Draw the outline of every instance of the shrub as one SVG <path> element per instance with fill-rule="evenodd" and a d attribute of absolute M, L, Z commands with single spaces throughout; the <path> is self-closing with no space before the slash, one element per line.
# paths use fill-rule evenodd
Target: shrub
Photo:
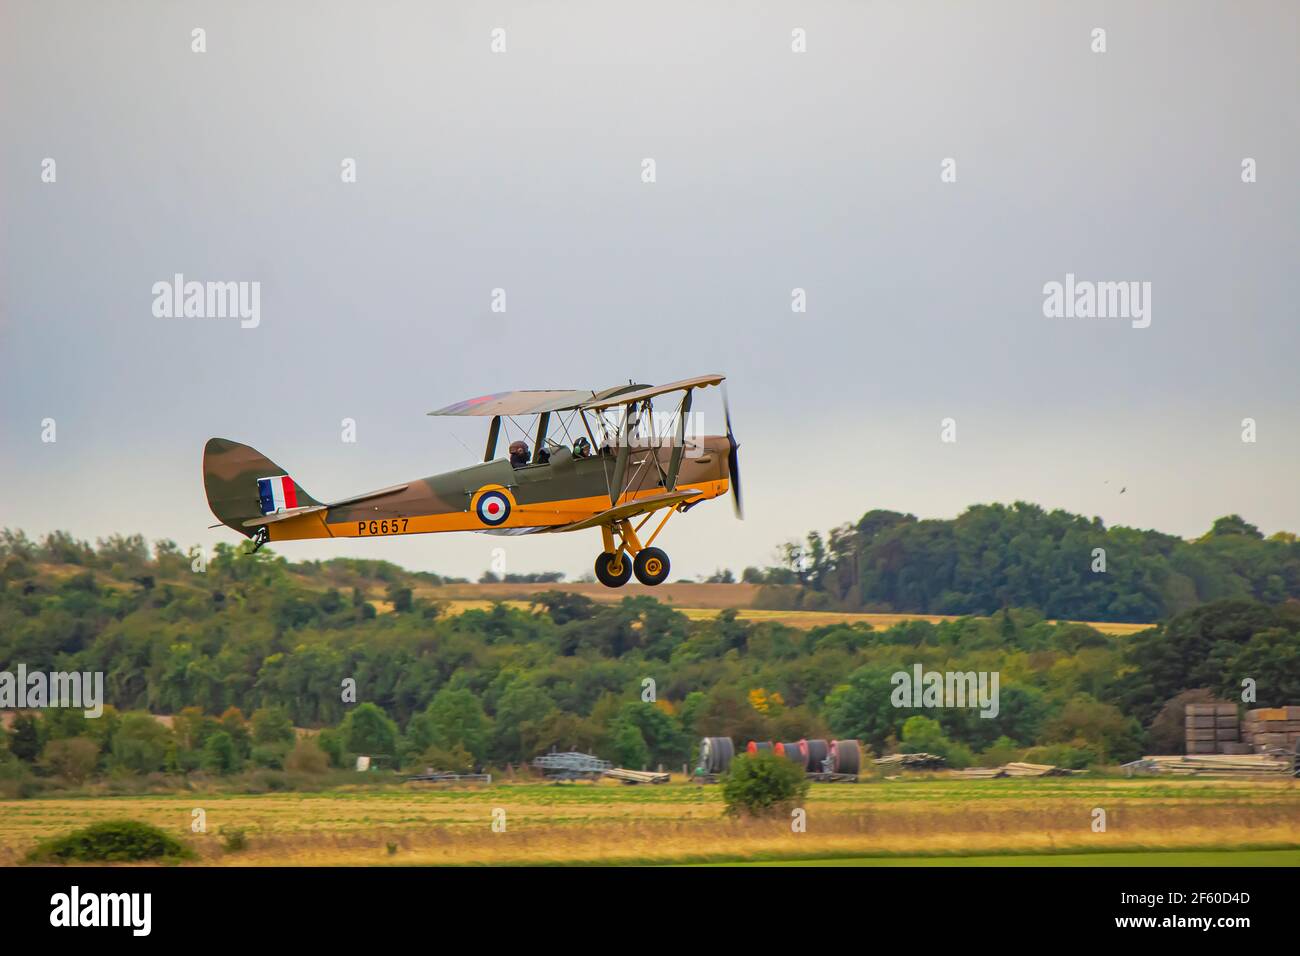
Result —
<path fill-rule="evenodd" d="M 1069 769 L 1081 770 L 1100 762 L 1100 754 L 1090 746 L 1078 742 L 1068 744 L 1054 744 L 1029 748 L 1023 759 L 1027 762 L 1053 765 Z"/>
<path fill-rule="evenodd" d="M 473 757 L 458 743 L 449 748 L 434 746 L 427 748 L 411 765 L 411 769 L 421 772 L 427 768 L 436 771 L 444 771 L 460 773 L 468 773 L 473 771 L 474 765 Z"/>
<path fill-rule="evenodd" d="M 193 851 L 179 841 L 152 825 L 132 820 L 112 820 L 97 823 L 65 835 L 41 842 L 26 858 L 26 862 L 128 862 L 154 859 L 171 862 L 195 857 Z"/>
<path fill-rule="evenodd" d="M 787 812 L 807 795 L 809 787 L 803 768 L 784 757 L 771 752 L 753 754 L 742 754 L 733 759 L 730 770 L 722 778 L 722 794 L 727 806 L 726 813 L 733 816 L 742 814 L 761 816 Z"/>
<path fill-rule="evenodd" d="M 337 729 L 325 727 L 314 738 L 317 745 L 327 756 L 330 766 L 337 768 L 343 768 L 347 762 L 345 749 L 341 732 Z"/>
<path fill-rule="evenodd" d="M 248 845 L 246 831 L 241 828 L 227 828 L 223 827 L 219 832 L 224 850 L 228 852 L 238 852 L 246 849 Z"/>
<path fill-rule="evenodd" d="M 288 748 L 285 744 L 273 744 L 269 745 L 258 745 L 253 747 L 250 756 L 251 762 L 257 767 L 278 770 L 284 769 Z"/>
<path fill-rule="evenodd" d="M 952 740 L 943 734 L 940 724 L 931 718 L 918 715 L 909 718 L 903 723 L 901 747 L 904 752 L 918 752 L 931 753 L 945 758 L 948 766 L 957 769 L 969 767 L 975 760 L 972 750 L 964 743 Z"/>
<path fill-rule="evenodd" d="M 0 799 L 24 799 L 35 794 L 39 788 L 38 784 L 27 765 L 0 750 Z"/>
<path fill-rule="evenodd" d="M 284 764 L 286 769 L 292 772 L 314 775 L 324 774 L 327 770 L 329 763 L 329 757 L 314 739 L 304 738 L 298 741 L 285 759 Z"/>
<path fill-rule="evenodd" d="M 979 762 L 982 767 L 998 767 L 1008 763 L 1018 761 L 1022 750 L 1009 737 L 1002 735 L 981 754 Z"/>
<path fill-rule="evenodd" d="M 66 779 L 73 784 L 80 784 L 92 775 L 99 763 L 100 749 L 96 742 L 86 737 L 74 737 L 51 741 L 46 747 L 41 763 L 51 772 Z"/>

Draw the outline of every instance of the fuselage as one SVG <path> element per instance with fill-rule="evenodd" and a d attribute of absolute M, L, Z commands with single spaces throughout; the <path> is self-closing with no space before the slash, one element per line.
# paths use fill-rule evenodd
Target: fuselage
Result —
<path fill-rule="evenodd" d="M 668 472 L 672 448 L 631 448 L 621 494 L 615 502 L 611 498 L 618 449 L 606 449 L 587 458 L 573 458 L 566 448 L 552 453 L 550 462 L 516 467 L 503 458 L 420 479 L 344 503 L 275 521 L 266 526 L 271 541 L 337 537 L 365 537 L 469 530 L 519 534 L 534 530 L 553 530 L 594 516 L 615 506 L 665 493 L 662 476 Z M 728 460 L 729 445 L 726 436 L 706 436 L 689 444 L 683 453 L 676 489 L 699 491 L 688 503 L 724 495 L 729 487 Z"/>

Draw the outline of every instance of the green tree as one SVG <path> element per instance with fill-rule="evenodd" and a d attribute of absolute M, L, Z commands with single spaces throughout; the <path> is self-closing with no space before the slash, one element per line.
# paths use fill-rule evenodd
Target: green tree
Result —
<path fill-rule="evenodd" d="M 42 749 L 41 730 L 36 716 L 29 713 L 19 713 L 14 720 L 9 735 L 9 750 L 17 758 L 28 763 L 33 763 L 39 758 Z"/>
<path fill-rule="evenodd" d="M 475 760 L 482 761 L 487 757 L 491 735 L 491 724 L 478 697 L 468 689 L 445 687 L 434 696 L 427 709 L 427 733 L 422 742 L 422 750 L 433 745 L 446 751 L 461 745 Z"/>
<path fill-rule="evenodd" d="M 241 761 L 235 742 L 229 733 L 223 730 L 212 734 L 204 744 L 201 765 L 206 772 L 222 775 L 233 773 L 239 769 Z"/>
<path fill-rule="evenodd" d="M 295 737 L 292 721 L 285 710 L 277 706 L 259 708 L 252 715 L 252 739 L 254 744 L 263 745 L 293 744 Z"/>
<path fill-rule="evenodd" d="M 398 729 L 395 723 L 377 706 L 369 701 L 358 705 L 350 711 L 341 728 L 345 747 L 351 754 L 396 758 L 398 754 Z"/>
<path fill-rule="evenodd" d="M 162 769 L 169 749 L 173 743 L 171 731 L 148 713 L 132 712 L 123 715 L 111 745 L 114 763 L 128 770 L 138 773 L 152 773 Z"/>
<path fill-rule="evenodd" d="M 615 761 L 619 766 L 631 769 L 640 770 L 648 766 L 650 759 L 650 752 L 639 728 L 631 721 L 621 721 L 616 724 L 613 736 L 613 745 Z"/>
<path fill-rule="evenodd" d="M 395 613 L 409 613 L 413 607 L 413 593 L 411 588 L 395 585 L 391 585 L 388 590 L 387 595 Z"/>
<path fill-rule="evenodd" d="M 495 724 L 496 738 L 496 751 L 500 759 L 516 761 L 532 756 L 524 752 L 524 739 L 533 725 L 540 723 L 554 708 L 554 702 L 544 690 L 522 679 L 517 679 L 510 683 L 498 701 Z"/>

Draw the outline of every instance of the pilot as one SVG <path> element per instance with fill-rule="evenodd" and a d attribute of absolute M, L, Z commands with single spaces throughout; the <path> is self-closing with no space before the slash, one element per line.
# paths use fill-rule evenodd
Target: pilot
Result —
<path fill-rule="evenodd" d="M 572 455 L 574 459 L 584 459 L 590 457 L 591 453 L 591 444 L 585 436 L 581 436 L 575 440 L 572 451 Z"/>
<path fill-rule="evenodd" d="M 510 444 L 509 448 L 510 456 L 510 462 L 514 468 L 519 468 L 529 464 L 530 459 L 529 450 L 527 443 L 521 440 L 516 440 Z"/>

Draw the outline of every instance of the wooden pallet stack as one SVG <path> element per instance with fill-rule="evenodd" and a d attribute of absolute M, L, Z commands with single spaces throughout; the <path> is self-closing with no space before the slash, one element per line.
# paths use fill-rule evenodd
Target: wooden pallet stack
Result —
<path fill-rule="evenodd" d="M 921 770 L 938 770 L 946 767 L 946 757 L 925 753 L 912 753 L 910 754 L 894 754 L 875 758 L 874 763 L 887 770 L 892 769 Z"/>
<path fill-rule="evenodd" d="M 1242 739 L 1249 748 L 1249 752 L 1261 753 L 1278 749 L 1295 752 L 1300 739 L 1300 706 L 1287 706 L 1283 707 L 1253 709 L 1247 712 L 1242 730 Z"/>
<path fill-rule="evenodd" d="M 1231 702 L 1190 703 L 1185 706 L 1185 753 L 1189 755 L 1218 754 L 1238 754 L 1252 752 L 1240 742 L 1237 707 Z"/>
<path fill-rule="evenodd" d="M 1075 771 L 1050 765 L 1043 765 L 1020 762 L 1012 762 L 996 768 L 971 768 L 950 771 L 951 776 L 967 779 L 985 779 L 1015 777 L 1071 776 Z"/>
<path fill-rule="evenodd" d="M 1273 778 L 1294 774 L 1295 760 L 1284 755 L 1251 753 L 1242 755 L 1145 756 L 1122 767 L 1129 776 L 1138 773 L 1166 773 L 1182 775 L 1213 775 L 1220 776 Z"/>
<path fill-rule="evenodd" d="M 659 784 L 668 783 L 670 779 L 670 774 L 662 771 L 657 772 L 639 771 L 623 768 L 612 768 L 603 772 L 606 777 L 619 780 L 626 784 L 632 785 L 645 783 L 650 784 Z"/>

